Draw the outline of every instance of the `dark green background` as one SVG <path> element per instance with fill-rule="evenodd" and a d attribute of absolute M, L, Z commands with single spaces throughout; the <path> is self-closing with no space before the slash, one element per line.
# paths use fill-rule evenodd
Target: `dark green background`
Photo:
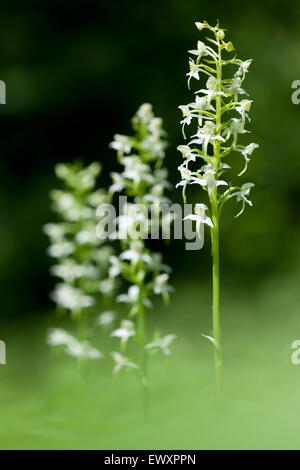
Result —
<path fill-rule="evenodd" d="M 4 315 L 37 310 L 47 302 L 47 293 L 50 286 L 47 273 L 48 261 L 45 253 L 46 241 L 41 233 L 41 225 L 50 219 L 48 192 L 56 184 L 52 169 L 56 162 L 82 157 L 85 162 L 100 160 L 104 167 L 103 185 L 107 185 L 109 172 L 115 167 L 115 154 L 107 148 L 113 134 L 130 132 L 129 119 L 143 101 L 153 102 L 155 113 L 163 117 L 170 142 L 166 161 L 173 183 L 178 182 L 177 168 L 180 158 L 175 146 L 183 142 L 179 127 L 180 114 L 177 106 L 191 101 L 192 96 L 187 90 L 185 78 L 188 58 L 186 51 L 195 45 L 199 35 L 194 26 L 194 21 L 204 18 L 213 23 L 219 17 L 222 26 L 229 30 L 227 37 L 232 40 L 240 57 L 255 59 L 244 85 L 254 102 L 251 113 L 253 138 L 261 147 L 255 153 L 244 181 L 253 181 L 257 185 L 253 195 L 254 207 L 238 220 L 233 220 L 231 208 L 224 212 L 222 238 L 222 269 L 239 278 L 255 279 L 271 270 L 284 270 L 294 263 L 299 244 L 300 159 L 298 151 L 300 108 L 291 103 L 291 82 L 300 77 L 300 4 L 296 1 L 209 2 L 189 0 L 109 2 L 105 1 L 29 1 L 3 0 L 0 9 L 0 77 L 7 84 L 7 104 L 0 107 L 1 176 L 0 199 L 2 219 L 0 231 L 1 303 Z M 196 262 L 202 277 L 208 275 L 208 249 L 196 254 L 185 252 L 182 244 L 168 254 L 178 273 L 189 275 L 188 264 Z M 177 190 L 172 196 L 174 200 L 181 200 Z"/>
<path fill-rule="evenodd" d="M 299 368 L 291 363 L 291 342 L 300 337 L 299 296 L 300 268 L 299 214 L 300 192 L 300 164 L 299 139 L 300 107 L 291 103 L 292 82 L 300 78 L 300 1 L 217 1 L 185 0 L 120 1 L 2 0 L 0 8 L 0 78 L 7 84 L 7 105 L 0 105 L 0 199 L 1 215 L 0 234 L 1 338 L 7 342 L 7 366 L 0 366 L 1 448 L 264 448 L 299 448 Z M 187 50 L 193 48 L 200 35 L 193 23 L 205 19 L 214 24 L 218 17 L 242 59 L 254 58 L 244 86 L 253 100 L 250 128 L 254 134 L 243 136 L 245 142 L 260 143 L 241 182 L 253 181 L 256 185 L 252 198 L 254 205 L 238 219 L 233 218 L 238 207 L 232 201 L 223 212 L 221 240 L 222 314 L 224 357 L 223 404 L 215 403 L 212 346 L 199 333 L 209 334 L 211 327 L 210 245 L 207 235 L 204 249 L 198 252 L 186 252 L 182 241 L 173 241 L 164 248 L 165 256 L 174 269 L 172 282 L 177 287 L 168 310 L 157 301 L 147 319 L 150 331 L 157 327 L 164 333 L 178 334 L 167 369 L 160 356 L 154 357 L 150 367 L 151 387 L 150 423 L 142 423 L 139 390 L 133 377 L 112 382 L 110 351 L 118 345 L 95 328 L 93 343 L 105 353 L 106 359 L 89 363 L 81 375 L 73 358 L 53 354 L 44 339 L 49 326 L 66 326 L 66 321 L 56 317 L 48 296 L 54 281 L 48 274 L 50 261 L 46 255 L 47 239 L 42 233 L 42 225 L 53 218 L 49 208 L 48 192 L 57 185 L 53 170 L 55 163 L 81 157 L 85 163 L 99 159 L 103 165 L 102 185 L 109 185 L 109 172 L 116 168 L 116 154 L 107 147 L 114 133 L 130 133 L 130 118 L 142 102 L 151 102 L 157 115 L 162 116 L 170 141 L 166 162 L 174 186 L 178 180 L 177 167 L 181 160 L 176 148 L 182 142 L 178 105 L 193 101 L 186 85 L 188 58 Z M 181 201 L 180 189 L 169 194 L 174 201 Z M 233 164 L 238 173 L 243 162 L 235 158 Z M 201 202 L 201 192 L 193 198 Z"/>

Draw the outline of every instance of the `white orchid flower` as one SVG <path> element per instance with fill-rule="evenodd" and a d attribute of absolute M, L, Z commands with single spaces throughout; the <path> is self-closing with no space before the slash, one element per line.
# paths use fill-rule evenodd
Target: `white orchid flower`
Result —
<path fill-rule="evenodd" d="M 171 350 L 169 348 L 170 344 L 175 340 L 177 336 L 174 334 L 169 334 L 158 340 L 154 341 L 145 345 L 145 350 L 159 349 L 167 356 L 171 354 Z"/>
<path fill-rule="evenodd" d="M 43 226 L 43 230 L 46 235 L 52 240 L 56 242 L 59 242 L 63 240 L 65 232 L 63 227 L 61 224 L 55 223 L 48 223 Z"/>
<path fill-rule="evenodd" d="M 199 80 L 199 72 L 201 69 L 201 68 L 198 64 L 194 62 L 194 60 L 190 58 L 189 61 L 189 69 L 190 71 L 186 74 L 189 78 L 188 81 L 188 85 L 189 85 L 191 78 L 196 78 L 194 79 Z"/>
<path fill-rule="evenodd" d="M 250 60 L 236 62 L 236 63 L 239 67 L 236 73 L 234 74 L 237 76 L 242 76 L 244 79 L 245 74 L 247 73 L 250 66 L 252 62 L 252 59 L 248 59 Z"/>
<path fill-rule="evenodd" d="M 66 346 L 66 350 L 65 352 L 70 355 L 79 358 L 96 359 L 103 358 L 104 356 L 99 350 L 90 345 L 91 344 L 87 341 L 78 341 L 75 343 L 71 343 L 67 345 Z"/>
<path fill-rule="evenodd" d="M 74 260 L 66 259 L 61 262 L 61 264 L 55 265 L 51 267 L 50 271 L 52 275 L 59 277 L 69 282 L 73 282 L 75 280 L 80 278 L 95 279 L 99 276 L 99 269 L 91 263 L 85 263 L 81 265 L 77 264 Z"/>
<path fill-rule="evenodd" d="M 170 275 L 166 273 L 162 273 L 162 274 L 157 275 L 154 280 L 153 290 L 156 295 L 162 295 L 165 302 L 166 303 L 170 302 L 169 301 L 169 293 L 173 291 L 173 287 L 168 284 L 169 279 Z"/>
<path fill-rule="evenodd" d="M 242 119 L 243 126 L 245 125 L 245 121 L 246 117 L 250 122 L 250 118 L 247 113 L 250 111 L 252 100 L 242 100 L 236 108 L 235 108 L 237 112 L 241 115 Z"/>
<path fill-rule="evenodd" d="M 47 341 L 49 345 L 54 346 L 64 346 L 66 354 L 76 357 L 82 357 L 90 359 L 95 359 L 102 358 L 103 354 L 97 349 L 90 345 L 89 341 L 80 341 L 73 336 L 65 330 L 60 328 L 53 328 L 48 331 L 47 337 Z"/>
<path fill-rule="evenodd" d="M 74 222 L 78 222 L 84 219 L 89 220 L 93 219 L 94 215 L 94 209 L 91 208 L 86 206 L 84 207 L 77 205 L 66 212 L 65 217 L 69 221 Z"/>
<path fill-rule="evenodd" d="M 196 179 L 197 178 L 192 176 L 192 172 L 187 168 L 185 164 L 183 164 L 179 166 L 178 169 L 180 172 L 181 177 L 181 181 L 180 182 L 176 184 L 176 188 L 178 187 L 182 187 L 182 194 L 184 202 L 185 204 L 186 202 L 186 186 L 194 179 Z"/>
<path fill-rule="evenodd" d="M 234 95 L 234 100 L 237 101 L 238 101 L 238 96 L 240 93 L 240 95 L 244 94 L 248 95 L 245 90 L 241 87 L 242 82 L 242 78 L 238 76 L 234 76 L 236 77 L 233 77 L 229 84 L 226 88 L 229 93 Z"/>
<path fill-rule="evenodd" d="M 244 125 L 242 121 L 242 120 L 236 118 L 232 118 L 230 124 L 227 129 L 224 130 L 223 135 L 226 141 L 232 134 L 233 138 L 233 143 L 234 145 L 238 142 L 237 141 L 238 134 L 249 132 L 244 129 Z"/>
<path fill-rule="evenodd" d="M 86 244 L 93 244 L 93 245 L 97 244 L 97 237 L 96 233 L 95 228 L 94 226 L 91 226 L 90 229 L 85 229 L 78 232 L 75 237 L 76 242 L 81 245 Z"/>
<path fill-rule="evenodd" d="M 139 308 L 140 294 L 140 289 L 138 285 L 132 284 L 129 288 L 127 293 L 125 294 L 121 294 L 116 297 L 116 302 L 118 302 L 122 303 L 122 302 L 126 303 L 130 306 L 131 306 L 130 314 L 129 315 L 133 317 L 137 314 Z M 152 308 L 152 304 L 151 302 L 148 298 L 144 298 L 143 301 L 143 305 L 148 308 Z"/>
<path fill-rule="evenodd" d="M 147 122 L 151 120 L 153 116 L 153 109 L 151 104 L 149 103 L 143 103 L 139 108 L 136 114 L 142 121 L 146 121 Z"/>
<path fill-rule="evenodd" d="M 210 110 L 210 106 L 211 100 L 217 96 L 226 96 L 226 93 L 218 90 L 218 86 L 219 84 L 218 80 L 214 77 L 209 77 L 206 83 L 207 89 L 201 89 L 195 92 L 197 93 L 201 93 L 207 95 L 207 102 Z"/>
<path fill-rule="evenodd" d="M 56 194 L 55 203 L 55 207 L 57 211 L 62 213 L 68 211 L 72 208 L 73 208 L 76 203 L 75 197 L 71 194 L 67 192 L 54 190 L 52 193 L 54 197 Z"/>
<path fill-rule="evenodd" d="M 51 297 L 54 302 L 69 310 L 74 311 L 89 307 L 95 304 L 95 298 L 89 295 L 85 295 L 83 290 L 79 288 L 76 288 L 70 285 L 61 283 L 56 285 L 52 294 Z"/>
<path fill-rule="evenodd" d="M 196 112 L 196 117 L 197 115 L 198 117 L 198 124 L 201 128 L 202 124 L 202 114 L 196 111 L 206 111 L 210 109 L 211 109 L 211 107 L 206 96 L 201 97 L 197 95 L 195 97 L 195 102 L 190 103 L 188 106 Z M 195 114 L 193 115 L 194 117 L 195 115 Z"/>
<path fill-rule="evenodd" d="M 99 283 L 99 291 L 100 291 L 102 295 L 110 297 L 113 293 L 115 290 L 115 279 L 111 277 L 103 280 Z"/>
<path fill-rule="evenodd" d="M 118 302 L 122 302 L 132 304 L 136 303 L 138 301 L 140 293 L 140 287 L 134 284 L 129 287 L 127 294 L 121 294 L 117 296 L 116 301 Z"/>
<path fill-rule="evenodd" d="M 164 273 L 157 276 L 156 277 L 154 283 L 154 293 L 157 294 L 161 294 L 166 290 L 168 290 L 168 286 L 169 276 L 167 273 Z"/>
<path fill-rule="evenodd" d="M 52 346 L 66 345 L 67 344 L 75 340 L 75 338 L 69 333 L 65 330 L 61 328 L 52 328 L 48 330 L 47 335 L 47 343 Z"/>
<path fill-rule="evenodd" d="M 105 327 L 107 327 L 113 324 L 116 318 L 116 314 L 115 311 L 109 310 L 101 313 L 98 317 L 97 322 L 100 326 Z"/>
<path fill-rule="evenodd" d="M 196 110 L 204 110 L 204 111 L 209 109 L 209 105 L 206 96 L 201 97 L 197 95 L 195 97 L 195 101 L 188 104 L 189 107 Z"/>
<path fill-rule="evenodd" d="M 201 203 L 200 205 L 199 203 L 195 205 L 194 214 L 190 214 L 186 216 L 183 220 L 189 220 L 196 221 L 196 230 L 199 237 L 200 239 L 201 237 L 201 233 L 200 228 L 203 223 L 211 227 L 213 227 L 213 223 L 211 219 L 211 218 L 206 215 L 206 210 L 208 209 L 206 205 Z"/>
<path fill-rule="evenodd" d="M 165 132 L 162 127 L 163 125 L 163 121 L 162 119 L 158 117 L 153 117 L 147 127 L 149 131 L 153 134 L 154 137 L 159 137 L 165 134 Z"/>
<path fill-rule="evenodd" d="M 130 139 L 128 136 L 117 134 L 114 135 L 114 140 L 110 143 L 110 147 L 118 152 L 119 157 L 123 156 L 123 154 L 128 154 L 131 152 L 132 146 Z"/>
<path fill-rule="evenodd" d="M 219 186 L 224 185 L 222 186 L 226 186 L 229 184 L 225 181 L 221 180 L 216 180 L 215 177 L 216 172 L 209 168 L 204 173 L 202 177 L 203 178 L 196 178 L 190 183 L 193 184 L 198 184 L 204 187 L 206 187 L 209 193 L 210 194 L 213 188 Z"/>
<path fill-rule="evenodd" d="M 115 172 L 111 172 L 110 175 L 112 179 L 113 183 L 109 188 L 109 192 L 112 194 L 117 193 L 115 192 L 120 192 L 126 187 L 123 175 Z"/>
<path fill-rule="evenodd" d="M 203 172 L 205 173 L 209 171 L 214 171 L 211 163 L 210 163 L 203 165 L 198 171 L 199 173 Z M 221 163 L 218 168 L 218 171 L 229 169 L 232 168 L 226 163 Z"/>
<path fill-rule="evenodd" d="M 191 54 L 201 58 L 203 56 L 207 55 L 208 53 L 207 47 L 203 42 L 199 40 L 197 43 L 197 49 L 187 51 Z"/>
<path fill-rule="evenodd" d="M 251 206 L 252 206 L 252 201 L 248 199 L 249 193 L 250 195 L 251 188 L 255 186 L 253 183 L 246 183 L 241 186 L 241 187 L 240 191 L 235 192 L 231 195 L 236 197 L 237 202 L 242 202 L 242 208 L 240 212 L 235 216 L 236 218 L 240 216 L 243 212 L 245 208 L 246 203 Z"/>
<path fill-rule="evenodd" d="M 241 176 L 247 170 L 248 164 L 250 160 L 249 156 L 251 156 L 254 150 L 259 147 L 259 145 L 255 143 L 251 143 L 248 145 L 243 149 L 242 150 L 238 149 L 236 150 L 238 151 L 242 154 L 245 160 L 245 165 L 243 169 L 239 174 L 238 176 Z"/>
<path fill-rule="evenodd" d="M 195 153 L 193 153 L 192 149 L 187 145 L 179 145 L 177 148 L 177 150 L 181 153 L 183 158 L 185 158 L 188 162 L 191 161 L 196 161 L 197 154 Z"/>
<path fill-rule="evenodd" d="M 111 332 L 110 336 L 113 337 L 119 338 L 121 343 L 121 349 L 124 350 L 129 339 L 131 337 L 135 336 L 136 332 L 135 331 L 135 323 L 130 320 L 125 319 L 121 321 L 121 323 L 120 327 L 115 330 Z"/>
<path fill-rule="evenodd" d="M 141 147 L 143 151 L 148 153 L 152 160 L 158 159 L 156 158 L 163 159 L 165 155 L 165 153 L 166 143 L 162 140 L 161 140 L 160 136 L 156 131 L 156 134 L 153 133 L 146 136 L 143 140 L 141 144 Z M 161 135 L 165 132 L 161 131 Z"/>
<path fill-rule="evenodd" d="M 146 263 L 151 263 L 151 257 L 148 253 L 143 253 L 144 244 L 140 241 L 138 240 L 130 243 L 130 248 L 121 253 L 120 257 L 119 257 L 123 262 L 123 260 L 130 261 L 135 265 L 136 264 L 140 261 L 142 261 Z"/>
<path fill-rule="evenodd" d="M 115 366 L 112 373 L 116 374 L 120 372 L 123 369 L 127 371 L 134 370 L 138 371 L 139 367 L 133 362 L 128 359 L 118 352 L 112 352 L 111 355 L 115 363 Z"/>
<path fill-rule="evenodd" d="M 109 259 L 110 265 L 108 271 L 109 277 L 112 278 L 116 278 L 121 272 L 122 265 L 121 261 L 118 257 L 113 255 Z"/>
<path fill-rule="evenodd" d="M 186 138 L 185 133 L 185 125 L 190 125 L 190 124 L 192 121 L 193 116 L 194 116 L 192 112 L 187 105 L 181 105 L 177 107 L 181 110 L 183 117 L 183 118 L 180 122 L 181 125 L 182 123 L 182 131 L 184 138 Z"/>
<path fill-rule="evenodd" d="M 197 137 L 191 141 L 190 140 L 189 145 L 193 144 L 197 144 L 202 145 L 203 152 L 206 156 L 207 155 L 207 151 L 208 143 L 217 140 L 224 142 L 225 140 L 222 136 L 218 135 L 215 135 L 215 131 L 216 125 L 212 122 L 208 120 L 202 128 L 199 127 L 197 133 L 191 137 Z"/>
<path fill-rule="evenodd" d="M 47 251 L 50 256 L 56 258 L 62 258 L 67 256 L 74 252 L 75 247 L 74 247 L 73 243 L 65 241 L 59 241 L 61 242 L 54 243 L 50 245 Z"/>
<path fill-rule="evenodd" d="M 141 163 L 139 159 L 134 157 L 124 157 L 123 160 L 125 167 L 121 177 L 131 180 L 136 184 L 138 184 L 142 181 L 147 181 L 145 182 L 151 183 L 153 180 L 150 170 L 149 165 Z"/>

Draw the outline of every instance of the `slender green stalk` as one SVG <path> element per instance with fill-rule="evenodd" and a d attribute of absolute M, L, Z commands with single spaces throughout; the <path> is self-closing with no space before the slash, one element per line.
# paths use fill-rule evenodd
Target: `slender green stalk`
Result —
<path fill-rule="evenodd" d="M 146 327 L 145 320 L 145 309 L 143 303 L 143 287 L 144 286 L 140 285 L 140 291 L 139 306 L 137 324 L 137 336 L 141 346 L 141 366 L 143 374 L 145 378 L 145 381 L 148 381 L 147 374 L 147 356 L 145 348 L 145 346 L 147 343 Z"/>
<path fill-rule="evenodd" d="M 211 198 L 212 218 L 214 226 L 211 230 L 212 254 L 212 261 L 213 267 L 212 271 L 213 291 L 213 305 L 212 309 L 213 317 L 213 336 L 216 342 L 214 350 L 214 358 L 216 381 L 217 396 L 220 396 L 221 392 L 221 368 L 222 364 L 221 349 L 221 334 L 220 311 L 220 298 L 219 291 L 220 287 L 219 258 L 219 214 L 216 189 L 215 187 Z"/>
<path fill-rule="evenodd" d="M 143 347 L 146 343 L 146 337 L 145 339 L 146 334 L 145 323 L 145 311 L 143 303 L 143 283 L 140 283 L 139 286 L 140 290 L 139 297 L 139 301 L 137 319 L 137 335 L 139 340 Z"/>
<path fill-rule="evenodd" d="M 219 293 L 220 287 L 219 256 L 219 221 L 218 192 L 217 186 L 214 186 L 210 193 L 210 197 L 211 211 L 213 226 L 210 231 L 211 235 L 212 257 L 212 277 L 213 299 L 212 313 L 213 319 L 213 336 L 215 340 L 214 359 L 216 382 L 217 397 L 221 395 L 221 368 L 222 364 L 221 353 L 221 335 L 220 312 L 220 297 Z M 222 106 L 220 94 L 216 98 L 216 111 L 215 115 L 216 129 L 216 135 L 221 135 L 221 110 Z M 216 75 L 218 86 L 218 91 L 221 91 L 222 75 L 222 62 L 220 42 L 218 40 L 218 59 L 216 65 Z M 219 171 L 220 161 L 220 142 L 218 139 L 214 145 L 214 152 L 212 164 L 214 172 Z"/>
<path fill-rule="evenodd" d="M 214 185 L 210 198 L 213 227 L 211 230 L 212 257 L 213 303 L 212 309 L 213 317 L 213 336 L 216 342 L 216 345 L 214 351 L 214 359 L 216 382 L 216 388 L 217 396 L 219 397 L 221 393 L 221 369 L 222 365 L 221 350 L 221 334 L 220 311 L 220 297 L 219 293 L 220 289 L 219 250 L 219 221 L 218 192 L 218 187 Z M 219 39 L 218 42 L 218 60 L 216 66 L 216 73 L 218 86 L 218 90 L 221 91 L 222 75 L 222 55 Z M 222 106 L 220 94 L 216 98 L 216 135 L 221 135 L 221 108 Z M 219 170 L 220 162 L 220 142 L 218 139 L 214 146 L 214 154 L 213 167 L 216 172 Z"/>
<path fill-rule="evenodd" d="M 150 398 L 149 393 L 149 381 L 148 376 L 147 357 L 147 353 L 145 347 L 147 343 L 146 327 L 145 322 L 145 311 L 143 303 L 143 287 L 142 282 L 140 286 L 139 307 L 137 324 L 138 330 L 138 338 L 140 342 L 141 346 L 141 360 L 142 380 L 143 406 L 143 410 L 144 418 L 147 419 L 149 415 L 149 402 Z"/>

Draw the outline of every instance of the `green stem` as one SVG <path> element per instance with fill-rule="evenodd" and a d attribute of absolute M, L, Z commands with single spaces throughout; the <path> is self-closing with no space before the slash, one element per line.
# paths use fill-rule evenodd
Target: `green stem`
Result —
<path fill-rule="evenodd" d="M 213 267 L 212 271 L 213 291 L 213 304 L 212 308 L 213 320 L 213 336 L 216 342 L 214 349 L 214 358 L 216 382 L 216 386 L 217 396 L 220 397 L 221 391 L 221 368 L 222 364 L 221 341 L 220 305 L 220 291 L 219 286 L 220 282 L 219 265 L 219 214 L 217 196 L 217 188 L 215 187 L 211 196 L 212 218 L 214 226 L 211 230 L 212 254 L 212 259 Z"/>
<path fill-rule="evenodd" d="M 144 286 L 140 285 L 140 297 L 139 301 L 138 324 L 138 337 L 140 341 L 141 347 L 141 367 L 143 376 L 141 380 L 142 384 L 143 400 L 143 410 L 145 419 L 149 418 L 148 417 L 149 411 L 149 388 L 148 381 L 147 358 L 147 354 L 145 348 L 146 342 L 147 344 L 145 321 L 145 311 L 143 301 L 143 287 Z"/>
<path fill-rule="evenodd" d="M 221 344 L 220 302 L 220 284 L 219 261 L 219 220 L 220 216 L 218 202 L 218 193 L 216 185 L 212 190 L 210 196 L 213 227 L 211 230 L 212 256 L 212 262 L 213 302 L 212 310 L 213 318 L 213 336 L 216 342 L 214 349 L 214 358 L 216 382 L 216 388 L 217 396 L 220 397 L 221 393 L 221 369 L 222 365 Z M 216 98 L 216 134 L 220 136 L 222 125 L 221 119 L 222 115 L 222 108 L 221 97 L 219 94 Z M 221 47 L 218 40 L 218 62 L 216 67 L 218 84 L 218 91 L 221 91 L 222 87 L 222 68 Z M 220 141 L 217 141 L 214 149 L 213 168 L 217 173 L 220 163 Z"/>
<path fill-rule="evenodd" d="M 140 299 L 139 304 L 137 327 L 138 333 L 138 338 L 141 344 L 144 345 L 145 343 L 145 314 L 144 310 L 143 301 L 144 300 Z"/>

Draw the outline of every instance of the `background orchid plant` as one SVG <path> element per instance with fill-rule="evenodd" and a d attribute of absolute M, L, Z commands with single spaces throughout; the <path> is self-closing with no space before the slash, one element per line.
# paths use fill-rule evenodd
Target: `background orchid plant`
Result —
<path fill-rule="evenodd" d="M 109 201 L 109 197 L 104 189 L 95 189 L 97 178 L 101 171 L 101 165 L 95 162 L 84 168 L 80 163 L 55 165 L 56 176 L 64 182 L 64 189 L 56 189 L 51 192 L 52 206 L 58 217 L 58 222 L 45 224 L 44 231 L 48 236 L 50 241 L 48 253 L 56 260 L 56 264 L 51 267 L 51 273 L 60 280 L 55 286 L 51 296 L 56 305 L 58 310 L 69 312 L 79 325 L 80 340 L 62 329 L 55 328 L 50 330 L 48 336 L 48 343 L 54 346 L 63 346 L 66 353 L 73 356 L 94 359 L 102 357 L 102 354 L 85 339 L 84 326 L 88 315 L 98 309 L 101 296 L 99 289 L 103 291 L 103 284 L 106 280 L 109 259 L 112 254 L 112 248 L 96 237 L 96 209 L 99 205 Z M 103 293 L 110 293 L 107 286 Z"/>
<path fill-rule="evenodd" d="M 146 103 L 141 106 L 131 121 L 135 132 L 134 136 L 115 135 L 113 141 L 110 146 L 117 151 L 119 161 L 122 166 L 122 172 L 111 174 L 113 182 L 109 189 L 110 194 L 125 193 L 128 199 L 116 221 L 116 233 L 112 234 L 112 238 L 121 238 L 121 253 L 117 256 L 111 256 L 109 274 L 112 279 L 121 278 L 127 283 L 128 291 L 119 295 L 116 300 L 127 305 L 128 316 L 121 321 L 120 327 L 111 332 L 111 337 L 120 339 L 120 351 L 112 354 L 115 364 L 114 372 L 118 372 L 123 368 L 137 373 L 141 379 L 142 386 L 147 389 L 147 357 L 150 352 L 161 350 L 164 354 L 169 355 L 170 351 L 168 347 L 176 336 L 171 334 L 163 337 L 155 337 L 149 342 L 149 332 L 146 326 L 146 312 L 152 305 L 151 298 L 156 295 L 161 295 L 167 304 L 172 287 L 168 284 L 170 268 L 162 262 L 162 254 L 153 252 L 146 246 L 146 240 L 152 229 L 150 213 L 154 203 L 158 224 L 172 223 L 170 217 L 159 215 L 159 209 L 161 204 L 168 201 L 164 194 L 164 190 L 170 186 L 167 180 L 167 170 L 162 167 L 166 146 L 165 133 L 162 127 L 162 120 L 154 116 L 151 105 Z M 123 356 L 129 340 L 137 340 L 140 351 L 138 362 L 127 358 Z"/>
<path fill-rule="evenodd" d="M 252 60 L 242 61 L 235 56 L 227 58 L 227 54 L 234 50 L 233 43 L 225 41 L 225 30 L 220 28 L 218 23 L 214 28 L 205 21 L 195 23 L 199 31 L 206 30 L 213 37 L 206 37 L 207 44 L 199 40 L 196 49 L 190 50 L 188 81 L 189 89 L 192 80 L 200 81 L 200 77 L 206 77 L 206 87 L 195 91 L 195 101 L 179 107 L 183 115 L 181 122 L 184 139 L 189 128 L 188 145 L 179 145 L 178 150 L 182 153 L 183 161 L 178 167 L 182 180 L 176 185 L 182 188 L 183 199 L 186 203 L 186 189 L 188 185 L 200 185 L 207 193 L 207 205 L 203 203 L 196 204 L 194 214 L 190 214 L 186 218 L 196 221 L 197 229 L 200 236 L 200 224 L 206 224 L 210 229 L 212 248 L 213 278 L 213 335 L 203 335 L 213 342 L 214 348 L 214 353 L 217 388 L 220 392 L 222 355 L 221 348 L 221 333 L 219 295 L 219 224 L 222 208 L 227 201 L 234 198 L 241 203 L 241 210 L 237 213 L 236 217 L 242 214 L 246 205 L 253 205 L 248 196 L 254 184 L 246 183 L 239 186 L 225 180 L 224 175 L 231 168 L 225 160 L 233 151 L 238 153 L 244 158 L 244 165 L 238 176 L 242 176 L 245 172 L 253 152 L 258 146 L 255 142 L 245 146 L 238 143 L 239 135 L 248 132 L 245 128 L 246 122 L 251 120 L 248 115 L 252 102 L 248 97 L 242 85 Z"/>

